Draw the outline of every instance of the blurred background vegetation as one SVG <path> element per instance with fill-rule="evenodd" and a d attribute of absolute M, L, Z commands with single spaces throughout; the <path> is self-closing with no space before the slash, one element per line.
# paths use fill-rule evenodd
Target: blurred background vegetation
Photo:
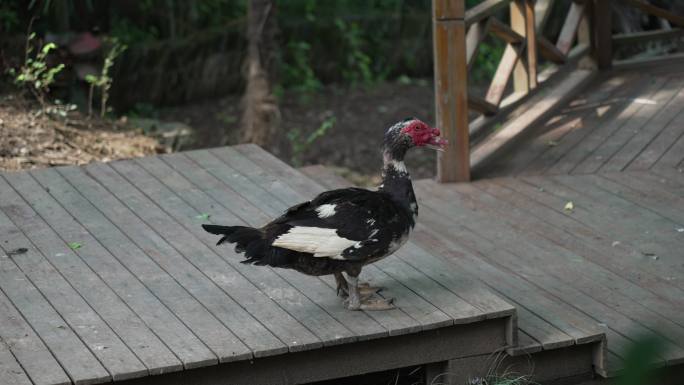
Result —
<path fill-rule="evenodd" d="M 138 104 L 175 104 L 242 91 L 244 83 L 241 67 L 246 47 L 247 0 L 213 0 L 191 1 L 167 0 L 129 0 L 107 1 L 83 0 L 29 0 L 27 6 L 14 0 L 0 0 L 0 32 L 3 37 L 4 55 L 2 64 L 6 67 L 16 65 L 12 60 L 23 55 L 12 55 L 11 49 L 21 49 L 28 22 L 35 17 L 32 28 L 37 35 L 59 40 L 69 39 L 69 35 L 86 32 L 113 37 L 128 46 L 114 69 L 113 102 L 120 108 L 129 109 Z M 430 2 L 422 0 L 344 0 L 329 2 L 310 0 L 278 0 L 277 4 L 278 48 L 276 54 L 276 95 L 287 89 L 305 92 L 317 91 L 325 84 L 369 85 L 392 79 L 430 78 L 432 74 L 432 54 Z M 491 41 L 484 45 L 475 77 L 486 77 L 492 74 L 504 44 Z M 467 5 L 472 6 L 482 0 L 469 0 Z M 136 93 L 129 92 L 134 85 Z"/>

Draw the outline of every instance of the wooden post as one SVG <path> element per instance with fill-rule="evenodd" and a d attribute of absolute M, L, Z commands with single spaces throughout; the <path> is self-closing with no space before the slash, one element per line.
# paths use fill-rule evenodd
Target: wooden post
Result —
<path fill-rule="evenodd" d="M 593 45 L 592 50 L 599 69 L 610 69 L 612 66 L 612 21 L 611 0 L 594 0 L 593 5 L 592 30 L 593 28 Z"/>
<path fill-rule="evenodd" d="M 465 0 L 433 0 L 433 27 L 436 119 L 437 127 L 442 130 L 442 134 L 449 142 L 445 152 L 439 154 L 437 168 L 437 180 L 441 182 L 461 182 L 470 180 L 470 154 L 468 116 L 466 32 L 465 18 Z"/>
<path fill-rule="evenodd" d="M 525 0 L 516 0 L 511 2 L 509 6 L 510 10 L 510 17 L 511 29 L 523 36 L 525 36 L 529 44 L 529 37 L 525 35 L 527 30 L 525 18 L 526 14 L 525 7 Z M 528 72 L 524 60 L 518 60 L 513 72 L 513 88 L 515 92 L 527 93 L 531 87 L 529 87 Z"/>
<path fill-rule="evenodd" d="M 525 17 L 527 48 L 526 46 L 527 54 L 527 68 L 529 84 L 529 89 L 534 89 L 538 86 L 537 71 L 538 61 L 537 54 L 537 38 L 535 14 L 535 0 L 525 0 Z"/>

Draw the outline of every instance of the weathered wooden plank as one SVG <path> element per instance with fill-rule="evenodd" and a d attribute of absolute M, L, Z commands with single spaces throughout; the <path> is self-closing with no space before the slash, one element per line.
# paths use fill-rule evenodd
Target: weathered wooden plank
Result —
<path fill-rule="evenodd" d="M 515 214 L 515 218 L 530 226 L 529 229 L 559 245 L 575 252 L 582 256 L 645 289 L 668 300 L 678 306 L 684 302 L 684 291 L 663 278 L 669 272 L 662 270 L 649 269 L 647 264 L 625 263 L 625 259 L 641 258 L 634 251 L 621 244 L 613 244 L 605 240 L 606 236 L 602 233 L 596 232 L 571 218 L 564 215 L 556 208 L 550 208 L 539 202 L 535 201 L 535 194 L 543 194 L 543 192 L 524 187 L 529 185 L 516 184 L 513 179 L 498 180 L 493 183 L 488 181 L 476 183 L 475 187 L 507 203 L 511 212 Z M 511 187 L 519 188 L 526 194 L 519 192 Z"/>
<path fill-rule="evenodd" d="M 594 252 L 599 257 L 603 256 L 613 258 L 628 258 L 636 271 L 625 270 L 625 264 L 621 262 L 612 264 L 616 272 L 631 279 L 643 287 L 649 288 L 660 296 L 665 296 L 672 291 L 673 286 L 684 290 L 684 282 L 677 280 L 673 274 L 672 270 L 660 264 L 655 264 L 652 259 L 646 258 L 630 237 L 624 234 L 616 237 L 606 227 L 592 226 L 593 222 L 586 223 L 574 211 L 571 216 L 564 212 L 563 208 L 567 200 L 549 193 L 545 188 L 526 183 L 518 178 L 507 180 L 505 184 L 497 183 L 504 189 L 509 188 L 516 191 L 520 195 L 533 202 L 532 209 L 528 210 L 531 214 L 556 226 L 573 235 L 575 237 L 566 238 L 569 246 L 578 250 L 585 245 L 592 247 L 582 254 L 589 255 Z M 674 293 L 673 299 L 676 303 L 678 293 Z M 610 260 L 606 260 L 605 265 L 611 264 Z M 642 270 L 645 274 L 638 274 L 638 270 Z M 573 241 L 576 236 L 581 241 Z"/>
<path fill-rule="evenodd" d="M 618 324 L 622 327 L 614 329 L 622 331 L 638 327 L 636 323 L 575 289 L 571 286 L 562 282 L 563 278 L 559 279 L 559 273 L 554 277 L 549 273 L 541 271 L 539 260 L 544 261 L 544 268 L 559 267 L 563 270 L 563 264 L 553 265 L 552 254 L 545 252 L 534 244 L 524 233 L 512 234 L 510 230 L 494 221 L 489 220 L 489 216 L 481 215 L 482 206 L 474 207 L 468 210 L 461 210 L 455 205 L 449 205 L 445 208 L 444 201 L 430 197 L 424 201 L 423 207 L 427 206 L 434 210 L 438 207 L 441 215 L 462 223 L 461 217 L 468 217 L 465 229 L 494 243 L 490 245 L 483 241 L 478 244 L 479 249 L 488 261 L 504 267 L 507 271 L 527 280 L 534 284 L 539 291 L 545 291 L 562 300 L 561 306 L 567 306 L 580 302 L 585 306 L 579 307 L 584 312 L 588 312 L 594 319 L 587 318 L 582 321 L 579 317 L 575 323 L 567 326 L 575 329 L 576 337 L 579 330 L 588 331 L 591 336 L 593 327 L 600 323 L 601 317 L 607 317 L 613 322 L 608 325 L 614 328 Z M 603 325 L 604 330 L 613 344 L 619 346 L 626 346 L 629 342 L 623 337 Z M 445 236 L 450 233 L 460 230 L 447 222 L 441 225 L 438 231 L 444 231 Z M 499 249 L 505 247 L 510 251 L 492 255 L 490 249 Z M 537 261 L 525 261 L 521 255 L 525 255 Z M 538 313 L 543 318 L 547 318 L 547 313 Z"/>
<path fill-rule="evenodd" d="M 508 219 L 511 210 L 508 206 L 468 185 L 460 185 L 449 189 L 444 199 L 460 201 L 471 209 L 469 224 L 483 226 L 473 229 L 501 247 L 507 247 L 516 258 L 495 260 L 512 271 L 542 287 L 567 303 L 575 306 L 616 331 L 624 335 L 651 332 L 639 324 L 635 320 L 648 324 L 657 324 L 659 333 L 673 341 L 684 340 L 684 312 L 681 306 L 673 309 L 673 303 L 668 302 L 621 278 L 603 269 L 569 250 L 564 249 L 528 231 L 531 224 L 520 220 L 525 214 Z M 680 357 L 684 358 L 684 349 L 675 346 L 669 353 L 668 360 Z M 436 205 L 443 205 L 445 201 L 441 200 Z M 488 218 L 498 218 L 494 222 Z"/>
<path fill-rule="evenodd" d="M 546 38 L 542 36 L 539 36 L 537 42 L 538 42 L 541 55 L 546 59 L 554 63 L 559 64 L 563 64 L 567 61 L 567 56 L 562 52 L 552 43 Z"/>
<path fill-rule="evenodd" d="M 681 163 L 684 158 L 684 134 L 680 136 L 658 160 L 653 167 L 663 168 L 670 167 L 678 167 Z"/>
<path fill-rule="evenodd" d="M 465 15 L 466 23 L 470 25 L 488 18 L 506 7 L 510 0 L 485 0 L 465 11 Z"/>
<path fill-rule="evenodd" d="M 649 99 L 634 99 L 633 103 L 641 105 L 628 120 L 621 122 L 620 127 L 616 130 L 573 170 L 573 174 L 580 174 L 593 173 L 599 171 L 625 144 L 629 140 L 638 132 L 643 129 L 651 121 L 653 117 L 660 113 L 663 107 L 678 91 L 678 87 L 673 87 L 672 81 L 666 81 L 665 85 Z M 609 169 L 605 172 L 616 171 L 616 169 Z"/>
<path fill-rule="evenodd" d="M 111 380 L 111 376 L 89 349 L 74 332 L 40 292 L 16 266 L 13 262 L 8 259 L 0 260 L 0 272 L 3 276 L 0 282 L 2 290 L 47 346 L 74 383 L 81 384 L 88 384 Z M 10 211 L 15 211 L 19 209 L 9 198 L 7 193 L 13 190 L 4 180 L 0 178 L 0 192 L 2 196 L 2 211 L 10 215 Z"/>
<path fill-rule="evenodd" d="M 524 354 L 524 355 L 531 354 L 541 351 L 543 349 L 542 344 L 527 333 L 523 331 L 519 331 L 519 342 L 518 346 L 510 349 L 508 349 L 508 353 L 514 356 Z"/>
<path fill-rule="evenodd" d="M 152 312 L 157 301 L 145 288 L 135 282 L 127 282 L 134 278 L 90 235 L 86 229 L 48 194 L 47 190 L 56 195 L 64 182 L 58 177 L 45 182 L 47 174 L 54 174 L 55 170 L 40 170 L 33 175 L 46 184 L 42 187 L 33 181 L 23 184 L 26 197 L 31 197 L 34 208 L 48 224 L 35 223 L 35 219 L 22 218 L 23 229 L 54 267 L 77 291 L 143 362 L 151 374 L 183 369 L 182 363 L 159 338 L 157 332 L 149 329 L 147 319 L 138 315 Z M 74 251 L 66 243 L 75 242 L 88 247 L 82 247 Z M 157 324 L 173 322 L 168 318 L 157 320 Z M 51 234 L 47 229 L 47 225 L 51 225 L 55 232 Z M 138 300 L 142 301 L 136 306 L 130 306 Z M 49 279 L 45 285 L 53 285 Z M 131 309 L 138 308 L 138 314 Z M 170 313 L 163 313 L 167 318 Z"/>
<path fill-rule="evenodd" d="M 5 237 L 2 247 L 6 253 L 24 246 L 28 250 L 18 258 L 7 260 L 5 264 L 15 264 L 8 269 L 19 269 L 14 271 L 19 275 L 25 274 L 27 278 L 43 295 L 63 317 L 89 347 L 112 375 L 121 380 L 143 376 L 148 374 L 148 369 L 144 365 L 115 333 L 69 284 L 40 254 L 21 233 L 19 229 L 10 224 L 7 218 L 3 216 L 0 223 L 0 231 L 10 234 Z"/>
<path fill-rule="evenodd" d="M 661 167 L 657 168 L 653 168 L 649 171 L 654 177 L 658 177 L 654 181 L 654 185 L 657 185 L 669 192 L 679 196 L 684 196 L 684 168 Z"/>
<path fill-rule="evenodd" d="M 374 338 L 388 334 L 388 330 L 362 312 L 350 312 L 343 307 L 334 290 L 320 280 L 304 276 L 294 271 L 237 265 L 236 268 L 241 269 L 266 292 L 278 294 L 272 296 L 277 300 L 282 302 L 282 306 L 290 309 L 290 313 L 299 318 L 328 345 L 362 339 Z M 271 217 L 262 209 L 279 216 L 286 204 L 269 196 L 268 199 L 278 204 L 275 209 L 255 208 L 260 217 L 242 220 L 237 219 L 229 209 L 235 207 L 235 201 L 223 199 L 226 187 L 229 183 L 236 189 L 245 184 L 251 184 L 256 188 L 261 189 L 249 180 L 229 167 L 221 167 L 225 164 L 209 153 L 194 152 L 193 157 L 203 161 L 201 167 L 186 156 L 176 156 L 164 157 L 165 163 L 155 165 L 154 169 L 149 169 L 157 175 L 164 175 L 164 183 L 175 191 L 186 191 L 178 194 L 198 210 L 205 210 L 212 213 L 212 219 L 218 223 L 239 223 L 255 226 L 264 225 Z M 195 191 L 192 195 L 188 189 L 178 190 L 177 186 L 187 185 L 194 187 Z M 227 253 L 226 247 L 216 248 L 212 239 L 210 246 L 223 254 Z M 218 176 L 225 178 L 221 180 L 204 170 L 211 170 Z M 241 257 L 233 254 L 234 261 L 239 261 Z M 196 186 L 202 186 L 201 193 Z"/>
<path fill-rule="evenodd" d="M 526 245 L 520 246 L 516 245 L 510 250 L 519 250 L 516 254 L 525 259 L 524 264 L 530 264 L 552 272 L 557 272 L 560 280 L 567 280 L 568 285 L 573 285 L 582 290 L 592 288 L 587 294 L 601 300 L 611 306 L 616 304 L 623 310 L 632 309 L 631 314 L 645 314 L 643 306 L 667 318 L 677 320 L 674 322 L 684 322 L 684 312 L 672 308 L 673 304 L 684 306 L 684 298 L 670 302 L 646 290 L 636 283 L 631 282 L 593 262 L 593 258 L 585 256 L 571 248 L 560 246 L 542 235 L 545 229 L 550 232 L 548 224 L 538 225 L 535 220 L 529 220 L 529 213 L 518 210 L 507 203 L 499 200 L 488 194 L 482 194 L 482 190 L 469 186 L 462 186 L 459 190 L 461 200 L 474 207 L 477 212 L 488 212 L 491 217 L 499 217 L 497 223 L 491 225 L 491 238 L 508 236 L 511 232 L 527 239 Z M 535 250 L 546 263 L 540 264 L 536 261 L 529 261 L 527 253 L 531 257 L 535 255 Z M 508 226 L 499 227 L 498 223 L 508 222 Z M 643 304 L 635 308 L 634 304 Z M 676 321 L 681 317 L 683 321 Z"/>
<path fill-rule="evenodd" d="M 592 129 L 580 134 L 581 138 L 576 138 L 576 144 L 551 167 L 547 171 L 548 174 L 552 174 L 569 173 L 579 167 L 592 153 L 598 147 L 636 113 L 643 105 L 635 101 L 635 95 L 626 91 L 624 94 L 620 92 L 620 97 L 605 115 L 606 123 L 597 125 Z M 638 98 L 649 99 L 665 84 L 665 79 L 661 77 L 654 77 L 642 76 L 640 82 L 635 84 L 636 88 L 640 89 Z M 646 87 L 642 90 L 639 88 L 644 85 Z"/>
<path fill-rule="evenodd" d="M 494 170 L 501 170 L 501 175 L 530 174 L 538 174 L 551 165 L 569 148 L 568 140 L 579 131 L 589 131 L 593 123 L 600 119 L 597 109 L 601 109 L 601 103 L 607 98 L 612 96 L 616 90 L 623 86 L 627 79 L 623 78 L 615 78 L 610 81 L 602 82 L 600 87 L 583 93 L 568 106 L 536 130 L 539 134 L 533 134 L 530 139 L 524 142 L 524 150 L 514 152 L 509 159 L 502 160 L 490 168 Z"/>
<path fill-rule="evenodd" d="M 663 106 L 656 112 L 650 120 L 638 129 L 636 133 L 607 161 L 603 165 L 599 170 L 601 172 L 622 171 L 656 136 L 660 134 L 664 127 L 673 121 L 680 112 L 684 111 L 684 88 L 681 87 L 684 83 L 684 78 L 679 81 L 673 80 L 674 89 L 679 88 L 670 99 L 663 102 Z"/>
<path fill-rule="evenodd" d="M 522 43 L 526 38 L 515 30 L 495 18 L 491 18 L 489 22 L 489 28 L 490 32 L 497 36 L 509 44 L 517 44 Z M 524 17 L 523 19 L 523 28 L 524 26 Z M 524 30 L 520 32 L 524 33 Z"/>
<path fill-rule="evenodd" d="M 684 224 L 684 198 L 671 193 L 662 189 L 655 189 L 654 182 L 648 175 L 629 173 L 609 173 L 611 174 L 589 175 L 582 178 L 592 183 L 601 188 L 636 204 L 647 208 L 670 220 Z"/>
<path fill-rule="evenodd" d="M 562 177 L 556 177 L 544 179 L 528 177 L 525 181 L 537 187 L 566 201 L 574 201 L 574 210 L 566 215 L 571 215 L 591 227 L 604 232 L 613 237 L 613 241 L 631 243 L 638 247 L 643 259 L 650 259 L 653 264 L 663 264 L 668 266 L 672 271 L 680 274 L 684 271 L 684 267 L 678 264 L 678 250 L 684 245 L 684 240 L 678 240 L 676 236 L 671 235 L 675 228 L 676 224 L 651 212 L 646 211 L 607 192 L 601 191 L 573 179 L 569 181 Z"/>
<path fill-rule="evenodd" d="M 251 349 L 256 357 L 280 354 L 300 344 L 304 347 L 318 346 L 317 342 L 310 340 L 313 336 L 300 324 L 275 304 L 262 292 L 203 243 L 197 236 L 203 231 L 195 218 L 199 213 L 189 208 L 177 197 L 171 193 L 163 198 L 156 197 L 153 193 L 163 190 L 155 179 L 131 161 L 122 161 L 111 164 L 117 173 L 107 166 L 98 164 L 88 165 L 89 174 L 115 195 L 182 255 L 195 269 L 183 268 L 184 273 L 175 278 L 186 288 Z M 282 333 L 278 338 L 275 333 Z M 151 186 L 153 191 L 147 191 Z"/>
<path fill-rule="evenodd" d="M 569 100 L 572 96 L 591 80 L 595 75 L 592 71 L 582 70 L 576 70 L 570 74 L 566 80 L 558 87 L 549 92 L 544 99 L 531 110 L 509 123 L 503 128 L 494 134 L 484 142 L 473 150 L 471 158 L 471 164 L 474 169 L 478 169 L 484 167 L 496 155 L 503 151 L 525 132 L 528 127 L 530 127 L 549 116 L 555 108 Z"/>
<path fill-rule="evenodd" d="M 487 92 L 485 99 L 488 102 L 498 107 L 500 104 L 507 86 L 510 78 L 518 61 L 520 56 L 521 46 L 514 46 L 510 44 L 507 44 L 494 76 Z"/>
<path fill-rule="evenodd" d="M 536 37 L 534 21 L 527 23 L 527 7 L 526 0 L 515 0 L 510 2 L 509 7 L 510 24 L 513 32 L 525 37 L 519 41 L 525 40 L 526 51 L 532 46 L 536 56 Z M 529 62 L 525 63 L 523 60 L 519 60 L 514 69 L 513 74 L 513 90 L 517 93 L 527 93 L 530 89 L 530 80 L 528 77 Z M 532 31 L 532 39 L 528 33 L 529 29 Z M 532 18 L 534 18 L 534 12 L 532 8 Z M 516 43 L 512 40 L 507 43 Z M 535 82 L 536 80 L 536 67 L 535 70 Z M 532 53 L 528 50 L 527 54 Z M 535 59 L 534 66 L 537 64 Z M 533 6 L 530 2 L 531 9 Z M 530 29 L 527 28 L 528 24 Z"/>
<path fill-rule="evenodd" d="M 472 244 L 467 246 L 469 251 L 460 246 L 469 240 L 461 239 L 461 233 L 457 238 L 453 236 L 448 238 L 443 234 L 417 227 L 414 233 L 416 241 L 433 252 L 439 254 L 454 264 L 460 269 L 478 277 L 497 293 L 502 296 L 534 313 L 572 337 L 578 343 L 594 341 L 599 340 L 603 332 L 584 315 L 578 313 L 558 303 L 524 281 L 514 279 L 508 274 L 490 264 L 482 259 L 482 255 Z M 429 215 L 431 222 L 425 224 L 435 229 L 435 215 Z M 494 250 L 483 251 L 495 258 L 498 252 Z"/>
<path fill-rule="evenodd" d="M 479 288 L 475 282 L 455 272 L 446 273 L 449 269 L 449 265 L 435 258 L 410 241 L 394 255 L 409 265 L 435 280 L 471 304 L 485 312 L 488 316 L 497 317 L 511 313 L 513 307 L 488 291 L 482 290 L 478 293 L 475 289 Z M 255 146 L 243 146 L 238 148 L 241 153 L 269 172 L 284 177 L 289 184 L 303 194 L 313 192 L 317 193 L 323 191 L 322 187 L 312 180 L 305 177 L 262 149 Z M 448 300 L 449 304 L 435 304 L 441 309 L 452 315 L 455 320 L 462 319 L 468 319 L 474 315 L 470 306 L 461 304 L 458 299 L 446 297 L 439 297 L 436 301 Z M 328 188 L 337 188 L 349 186 L 349 182 L 340 178 L 328 177 Z M 401 280 L 407 285 L 413 289 L 410 281 Z M 427 296 L 426 300 L 433 301 L 433 296 Z M 384 260 L 379 266 L 384 269 Z M 389 257 L 390 263 L 396 263 Z"/>
<path fill-rule="evenodd" d="M 0 290 L 0 337 L 8 346 L 12 354 L 29 377 L 32 384 L 37 385 L 67 385 L 72 383 L 68 376 L 37 334 L 5 295 Z M 0 259 L 8 258 L 3 255 Z"/>
<path fill-rule="evenodd" d="M 658 135 L 655 139 L 649 143 L 645 149 L 624 169 L 628 171 L 641 170 L 646 170 L 652 167 L 659 159 L 665 155 L 669 148 L 675 144 L 680 136 L 684 133 L 684 109 L 682 109 L 676 117 L 672 119 Z"/>
<path fill-rule="evenodd" d="M 557 41 L 556 46 L 563 55 L 567 55 L 570 51 L 573 45 L 581 19 L 583 18 L 585 5 L 574 2 L 571 2 L 570 7 Z"/>
<path fill-rule="evenodd" d="M 12 354 L 2 338 L 0 338 L 0 383 L 7 385 L 30 385 L 32 384 L 29 378 L 15 358 Z"/>
<path fill-rule="evenodd" d="M 27 245 L 28 251 L 26 256 L 17 261 L 24 272 L 74 331 L 84 342 L 115 380 L 139 377 L 148 374 L 148 369 L 132 350 L 123 342 L 121 333 L 135 323 L 141 323 L 100 280 L 90 282 L 90 291 L 100 290 L 111 295 L 99 297 L 100 303 L 91 305 L 85 300 L 80 291 L 76 291 L 54 268 L 52 264 L 40 257 L 40 252 L 31 245 Z M 59 242 L 54 238 L 54 234 L 44 235 L 53 237 L 54 244 L 50 249 L 42 248 L 42 255 L 49 256 L 58 252 L 67 252 L 66 243 L 73 241 L 76 236 L 78 241 L 88 238 L 82 229 L 73 230 L 75 222 L 64 213 L 59 206 L 37 182 L 27 173 L 5 174 L 5 178 L 32 206 L 34 212 L 21 199 L 16 193 L 8 192 L 5 202 L 11 202 L 11 208 L 5 212 L 15 221 L 23 221 L 24 229 L 29 226 L 27 218 L 33 217 L 36 222 L 39 215 L 50 226 L 60 232 L 63 240 Z M 97 311 L 104 312 L 108 309 L 115 308 L 124 315 L 105 321 Z M 15 236 L 7 239 L 9 243 L 18 248 L 27 239 Z M 143 354 L 144 350 L 136 346 L 137 354 Z M 141 339 L 148 341 L 144 338 L 146 329 L 142 329 Z M 150 332 L 150 338 L 152 343 L 157 339 Z M 47 226 L 43 225 L 42 230 L 49 233 Z M 13 226 L 7 222 L 8 232 Z"/>
<path fill-rule="evenodd" d="M 78 215 L 81 222 L 121 263 L 132 275 L 122 275 L 121 279 L 128 281 L 128 286 L 138 286 L 130 281 L 139 280 L 150 293 L 140 288 L 136 296 L 146 298 L 145 302 L 131 304 L 146 322 L 183 363 L 186 369 L 223 362 L 251 358 L 251 351 L 168 273 L 163 268 L 171 264 L 177 269 L 184 267 L 191 269 L 181 256 L 110 193 L 86 174 L 80 167 L 58 168 L 61 175 L 73 186 L 78 186 L 78 191 L 55 178 L 49 179 L 52 192 L 59 188 L 62 205 L 74 215 Z M 153 257 L 146 255 L 145 250 Z"/>
<path fill-rule="evenodd" d="M 414 332 L 420 330 L 420 324 L 401 309 L 394 309 L 401 311 L 370 312 L 369 315 L 389 331 L 389 333 L 395 335 L 405 333 Z M 289 196 L 290 202 L 284 202 L 280 210 L 271 212 L 270 214 L 272 218 L 282 214 L 290 205 L 299 203 L 306 198 L 300 196 L 288 186 L 282 182 L 271 177 L 267 179 L 261 179 L 257 181 L 260 187 L 266 189 L 273 194 L 273 198 Z M 225 161 L 236 162 L 240 163 L 240 172 L 246 176 L 259 175 L 268 175 L 262 170 L 256 167 L 254 163 L 243 157 L 237 152 L 229 148 L 224 148 L 213 151 L 218 157 Z M 301 279 L 301 276 L 288 272 L 285 274 L 290 274 L 289 281 Z M 331 278 L 325 280 L 331 287 L 335 287 Z M 205 163 L 211 159 L 199 159 L 200 163 L 203 167 Z M 221 178 L 223 174 L 215 170 L 214 174 L 217 178 Z M 390 283 L 385 283 L 382 285 L 390 285 Z M 385 277 L 386 280 L 391 278 Z"/>
<path fill-rule="evenodd" d="M 488 30 L 488 26 L 486 21 L 480 21 L 469 26 L 467 31 L 466 40 L 466 50 L 468 69 L 469 71 L 476 60 L 475 59 L 478 53 L 480 45 L 485 38 Z"/>

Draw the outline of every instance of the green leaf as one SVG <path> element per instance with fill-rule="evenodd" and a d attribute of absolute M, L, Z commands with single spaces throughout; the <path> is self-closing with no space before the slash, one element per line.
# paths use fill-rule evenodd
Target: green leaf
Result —
<path fill-rule="evenodd" d="M 568 201 L 565 205 L 563 210 L 569 213 L 574 211 L 574 203 L 572 201 Z"/>
<path fill-rule="evenodd" d="M 71 242 L 67 244 L 72 250 L 76 250 L 81 248 L 82 246 L 82 244 L 78 242 Z"/>
<path fill-rule="evenodd" d="M 210 215 L 206 213 L 202 213 L 194 217 L 197 219 L 199 219 L 206 220 L 210 218 Z"/>

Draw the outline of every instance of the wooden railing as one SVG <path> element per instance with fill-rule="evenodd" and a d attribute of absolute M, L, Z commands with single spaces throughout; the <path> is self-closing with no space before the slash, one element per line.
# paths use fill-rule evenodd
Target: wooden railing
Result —
<path fill-rule="evenodd" d="M 640 0 L 486 0 L 467 11 L 463 0 L 433 0 L 434 49 L 435 59 L 435 98 L 437 123 L 450 143 L 446 151 L 439 156 L 437 178 L 441 182 L 466 181 L 470 179 L 470 153 L 472 134 L 481 134 L 487 124 L 516 104 L 521 103 L 554 76 L 540 73 L 540 61 L 548 63 L 556 70 L 548 72 L 562 77 L 564 72 L 556 69 L 560 67 L 574 66 L 581 57 L 592 57 L 594 69 L 606 69 L 612 66 L 611 1 L 620 1 L 636 7 L 649 14 L 662 18 L 675 25 L 684 26 L 684 18 Z M 483 96 L 468 90 L 468 76 L 477 56 L 479 46 L 488 35 L 502 40 L 506 46 L 495 73 Z M 569 7 L 556 41 L 543 35 L 544 27 L 555 2 L 563 2 Z M 649 33 L 638 36 L 616 36 L 617 40 L 649 38 Z M 503 22 L 496 16 L 507 9 L 510 16 L 508 24 Z M 469 116 L 475 113 L 481 115 L 473 124 L 469 123 Z"/>

